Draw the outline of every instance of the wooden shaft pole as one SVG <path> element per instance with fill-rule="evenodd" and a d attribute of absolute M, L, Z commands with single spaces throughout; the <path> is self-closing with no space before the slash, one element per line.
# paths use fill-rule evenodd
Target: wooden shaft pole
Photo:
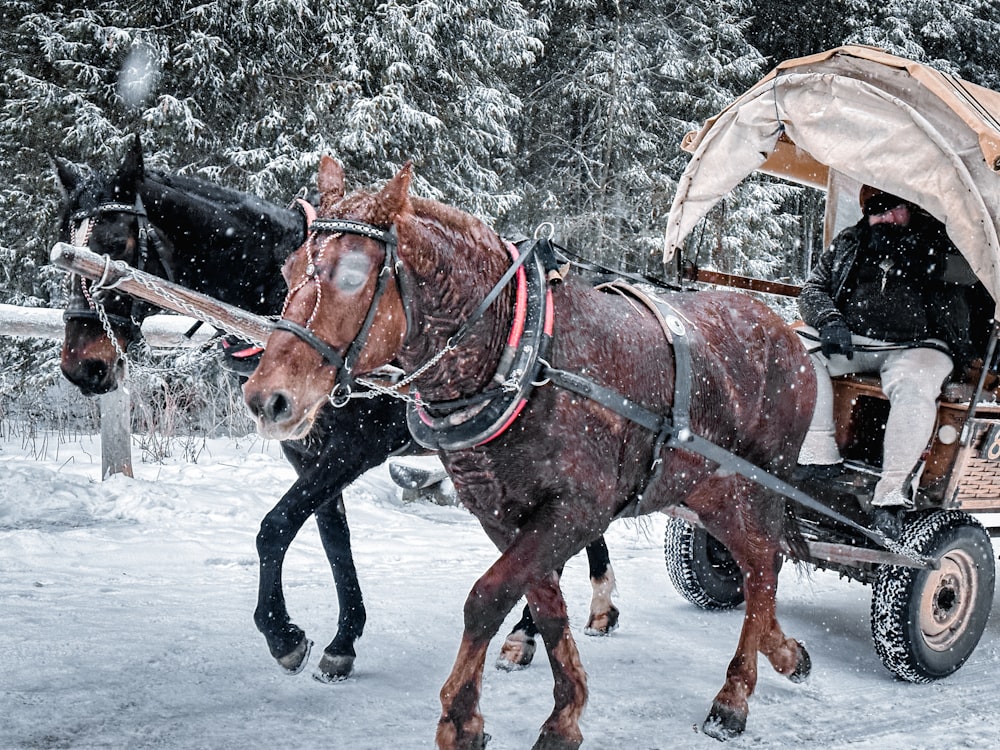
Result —
<path fill-rule="evenodd" d="M 88 278 L 101 281 L 106 286 L 114 286 L 117 290 L 165 309 L 193 317 L 240 336 L 259 345 L 264 345 L 273 327 L 272 322 L 267 319 L 134 268 L 120 261 L 109 261 L 85 248 L 60 242 L 53 246 L 49 260 L 55 265 Z"/>

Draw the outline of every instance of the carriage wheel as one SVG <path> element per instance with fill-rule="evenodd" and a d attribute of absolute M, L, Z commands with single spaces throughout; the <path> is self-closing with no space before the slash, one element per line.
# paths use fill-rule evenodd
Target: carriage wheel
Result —
<path fill-rule="evenodd" d="M 937 571 L 884 565 L 879 571 L 873 586 L 871 626 L 876 651 L 886 668 L 900 678 L 914 683 L 925 683 L 948 676 L 960 668 L 976 647 L 984 630 L 992 606 L 995 572 L 993 550 L 988 533 L 979 522 L 966 513 L 954 510 L 935 510 L 907 523 L 900 541 L 919 553 L 940 561 Z"/>
<path fill-rule="evenodd" d="M 742 573 L 726 547 L 700 526 L 694 526 L 681 518 L 668 518 L 665 534 L 664 551 L 667 570 L 672 583 L 678 592 L 687 600 L 699 607 L 708 610 L 726 610 L 739 606 L 744 600 Z"/>

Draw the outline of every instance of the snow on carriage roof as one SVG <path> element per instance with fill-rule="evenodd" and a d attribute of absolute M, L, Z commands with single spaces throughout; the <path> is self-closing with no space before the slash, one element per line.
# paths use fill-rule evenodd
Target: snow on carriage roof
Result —
<path fill-rule="evenodd" d="M 1000 94 L 924 65 L 867 46 L 844 46 L 810 56 L 785 61 L 698 130 L 687 134 L 681 146 L 693 155 L 680 180 L 666 227 L 664 255 L 668 261 L 695 225 L 724 196 L 752 172 L 757 170 L 828 191 L 827 235 L 847 222 L 835 214 L 853 211 L 858 219 L 857 190 L 865 182 L 917 203 L 944 222 L 953 241 L 994 298 L 1000 301 Z"/>

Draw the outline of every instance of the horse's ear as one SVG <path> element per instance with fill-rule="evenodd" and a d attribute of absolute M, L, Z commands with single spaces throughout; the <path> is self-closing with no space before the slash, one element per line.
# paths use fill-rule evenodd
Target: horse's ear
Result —
<path fill-rule="evenodd" d="M 392 179 L 386 184 L 380 195 L 380 204 L 384 211 L 388 211 L 390 221 L 409 208 L 409 189 L 412 178 L 412 162 L 408 160 Z"/>
<path fill-rule="evenodd" d="M 118 189 L 138 192 L 139 185 L 144 177 L 144 170 L 141 141 L 137 133 L 131 141 L 123 162 L 118 171 L 116 183 Z"/>
<path fill-rule="evenodd" d="M 332 202 L 340 201 L 345 195 L 344 172 L 341 164 L 328 155 L 323 155 L 320 162 L 318 175 L 317 186 L 323 198 L 327 198 Z"/>
<path fill-rule="evenodd" d="M 61 157 L 53 157 L 58 178 L 64 189 L 68 193 L 72 192 L 83 180 L 83 174 L 77 165 Z"/>

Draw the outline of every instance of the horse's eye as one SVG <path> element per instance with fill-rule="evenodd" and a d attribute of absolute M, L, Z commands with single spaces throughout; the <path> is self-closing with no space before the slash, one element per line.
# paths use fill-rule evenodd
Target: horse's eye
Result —
<path fill-rule="evenodd" d="M 356 292 L 364 286 L 368 278 L 371 267 L 370 259 L 364 253 L 355 251 L 344 255 L 337 264 L 334 276 L 334 282 L 338 289 L 348 294 Z"/>

